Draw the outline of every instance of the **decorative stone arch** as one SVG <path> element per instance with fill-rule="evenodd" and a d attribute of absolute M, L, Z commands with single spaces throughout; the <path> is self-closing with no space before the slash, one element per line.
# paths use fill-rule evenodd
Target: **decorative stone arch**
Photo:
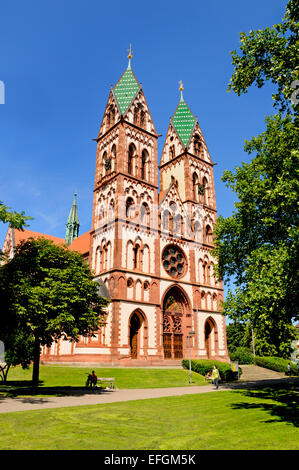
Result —
<path fill-rule="evenodd" d="M 214 319 L 210 316 L 206 319 L 204 326 L 204 341 L 207 359 L 211 359 L 215 356 L 219 356 L 218 334 L 218 329 L 217 324 Z"/>
<path fill-rule="evenodd" d="M 206 205 L 209 205 L 209 201 L 210 197 L 209 192 L 209 181 L 207 173 L 205 173 L 202 180 L 202 185 L 204 189 L 203 199 L 203 203 Z"/>
<path fill-rule="evenodd" d="M 131 314 L 129 318 L 128 325 L 128 342 L 130 349 L 130 355 L 131 359 L 138 359 L 142 356 L 147 356 L 148 340 L 148 324 L 147 317 L 141 309 L 135 309 Z"/>
<path fill-rule="evenodd" d="M 165 292 L 162 298 L 161 306 L 162 314 L 163 338 L 163 345 L 164 359 L 181 359 L 184 355 L 184 347 L 185 339 L 192 326 L 191 313 L 191 303 L 189 298 L 185 291 L 178 284 L 172 284 Z"/>
<path fill-rule="evenodd" d="M 115 171 L 116 167 L 116 145 L 114 142 L 111 149 L 111 160 L 112 158 L 111 165 L 111 170 L 112 172 Z"/>
<path fill-rule="evenodd" d="M 149 180 L 149 153 L 147 149 L 145 148 L 143 148 L 141 155 L 141 161 L 140 176 L 142 180 Z"/>
<path fill-rule="evenodd" d="M 128 147 L 128 153 L 127 170 L 129 175 L 135 176 L 136 173 L 135 168 L 135 163 L 137 152 L 135 144 L 132 142 L 131 142 Z"/>

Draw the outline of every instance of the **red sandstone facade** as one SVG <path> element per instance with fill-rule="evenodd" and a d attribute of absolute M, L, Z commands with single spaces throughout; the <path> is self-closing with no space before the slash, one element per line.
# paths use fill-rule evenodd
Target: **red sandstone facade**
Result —
<path fill-rule="evenodd" d="M 115 363 L 122 365 L 141 363 L 147 365 L 176 361 L 189 357 L 189 347 L 188 332 L 194 331 L 190 344 L 192 358 L 228 360 L 224 317 L 221 313 L 221 302 L 223 298 L 223 285 L 215 280 L 213 269 L 214 261 L 211 252 L 213 245 L 212 231 L 217 218 L 212 161 L 197 119 L 185 145 L 172 120 L 169 126 L 158 168 L 157 133 L 142 89 L 140 85 L 125 112 L 121 110 L 116 94 L 112 89 L 110 93 L 96 142 L 97 146 L 91 231 L 77 238 L 69 248 L 81 251 L 88 261 L 96 279 L 106 284 L 111 299 L 104 326 L 91 338 L 81 338 L 76 344 L 65 341 L 54 343 L 51 348 L 44 348 L 42 361 Z M 158 172 L 160 172 L 160 180 L 158 188 Z"/>

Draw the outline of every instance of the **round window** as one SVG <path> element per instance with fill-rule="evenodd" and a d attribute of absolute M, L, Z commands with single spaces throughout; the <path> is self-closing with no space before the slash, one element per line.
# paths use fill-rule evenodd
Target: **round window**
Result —
<path fill-rule="evenodd" d="M 173 277 L 178 277 L 183 275 L 185 271 L 187 263 L 185 256 L 182 250 L 178 246 L 174 245 L 170 245 L 165 248 L 162 253 L 162 263 L 164 268 L 167 273 Z"/>

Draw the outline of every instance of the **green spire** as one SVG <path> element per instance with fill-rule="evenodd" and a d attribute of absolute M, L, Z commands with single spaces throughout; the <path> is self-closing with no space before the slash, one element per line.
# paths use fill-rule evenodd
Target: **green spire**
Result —
<path fill-rule="evenodd" d="M 128 57 L 129 61 L 128 66 L 126 70 L 121 77 L 113 89 L 114 95 L 118 104 L 119 109 L 122 115 L 124 115 L 128 109 L 132 101 L 136 95 L 140 88 L 140 86 L 131 68 L 131 63 L 132 55 L 131 44 Z"/>
<path fill-rule="evenodd" d="M 128 109 L 133 99 L 136 95 L 140 88 L 140 87 L 131 68 L 128 67 L 119 80 L 113 89 L 114 95 L 117 101 L 121 114 L 124 115 Z"/>
<path fill-rule="evenodd" d="M 181 98 L 174 115 L 172 119 L 172 123 L 184 146 L 187 147 L 188 143 L 194 127 L 196 120 L 183 98 L 182 90 L 183 92 L 183 85 L 180 81 L 180 86 Z"/>
<path fill-rule="evenodd" d="M 75 192 L 74 197 L 73 204 L 70 211 L 66 225 L 66 229 L 65 238 L 66 245 L 70 245 L 74 240 L 74 239 L 78 237 L 79 231 L 79 222 L 77 204 L 77 195 Z"/>

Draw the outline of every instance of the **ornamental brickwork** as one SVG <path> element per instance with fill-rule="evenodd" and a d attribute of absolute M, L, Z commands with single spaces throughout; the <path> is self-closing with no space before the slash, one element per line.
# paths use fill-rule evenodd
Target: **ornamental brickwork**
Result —
<path fill-rule="evenodd" d="M 94 273 L 94 280 L 104 286 L 111 300 L 104 325 L 92 338 L 81 338 L 77 345 L 64 341 L 43 350 L 42 361 L 115 363 L 124 365 L 141 363 L 145 365 L 179 363 L 185 357 L 189 357 L 189 332 L 195 332 L 190 341 L 191 358 L 229 360 L 226 343 L 225 319 L 221 312 L 221 303 L 223 299 L 223 286 L 214 276 L 213 241 L 213 229 L 217 216 L 212 160 L 199 124 L 184 100 L 181 87 L 181 99 L 169 124 L 159 165 L 157 146 L 158 136 L 143 91 L 129 64 L 128 68 L 110 92 L 96 141 L 96 157 L 91 230 L 74 240 L 68 247 L 82 252 Z M 158 188 L 158 172 L 160 177 Z"/>

